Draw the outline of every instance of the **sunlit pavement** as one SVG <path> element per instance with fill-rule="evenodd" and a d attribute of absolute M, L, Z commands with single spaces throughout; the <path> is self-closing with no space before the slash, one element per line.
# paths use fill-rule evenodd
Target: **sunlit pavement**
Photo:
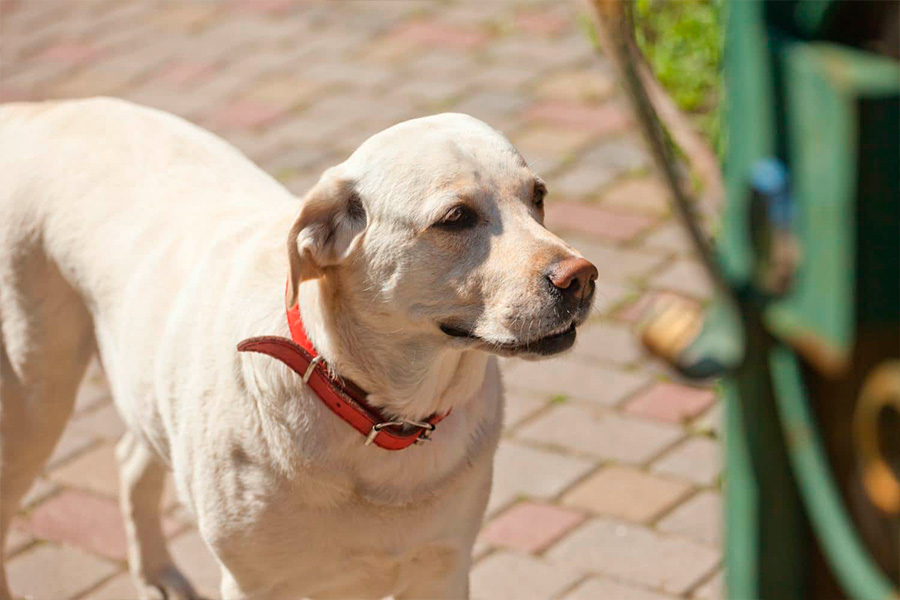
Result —
<path fill-rule="evenodd" d="M 0 95 L 4 101 L 112 95 L 168 110 L 209 128 L 235 144 L 297 194 L 303 194 L 323 169 L 340 161 L 364 138 L 398 121 L 435 112 L 470 112 L 504 132 L 548 183 L 547 225 L 568 238 L 601 269 L 596 311 L 572 353 L 550 363 L 505 362 L 507 397 L 506 431 L 496 461 L 494 488 L 472 575 L 474 597 L 650 600 L 675 597 L 716 598 L 721 597 L 720 503 L 717 405 L 712 390 L 685 386 L 645 355 L 631 333 L 641 309 L 655 294 L 675 292 L 704 300 L 711 290 L 668 211 L 665 192 L 656 179 L 608 64 L 594 53 L 583 25 L 588 19 L 581 4 L 475 2 L 456 4 L 408 1 L 301 3 L 279 0 L 205 2 L 1 0 Z M 42 598 L 126 599 L 135 596 L 126 572 L 124 533 L 118 512 L 113 443 L 122 430 L 98 368 L 93 368 L 79 396 L 76 414 L 11 533 L 8 568 L 14 593 Z M 204 594 L 217 597 L 218 569 L 171 490 L 164 499 L 172 554 Z"/>

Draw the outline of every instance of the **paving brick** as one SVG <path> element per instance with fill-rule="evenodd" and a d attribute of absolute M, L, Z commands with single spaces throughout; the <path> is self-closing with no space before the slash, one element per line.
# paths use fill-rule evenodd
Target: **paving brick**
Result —
<path fill-rule="evenodd" d="M 625 411 L 631 414 L 673 423 L 680 423 L 698 416 L 715 402 L 715 394 L 712 390 L 692 387 L 675 383 L 660 382 L 633 398 L 625 407 Z"/>
<path fill-rule="evenodd" d="M 488 35 L 484 32 L 474 28 L 469 28 L 450 26 L 435 21 L 419 21 L 403 25 L 391 34 L 400 40 L 406 40 L 423 46 L 438 47 L 451 49 L 464 50 L 484 45 L 488 40 Z"/>
<path fill-rule="evenodd" d="M 76 397 L 75 410 L 75 415 L 80 415 L 112 401 L 111 395 L 102 373 L 98 367 L 89 367 L 84 379 L 78 390 Z"/>
<path fill-rule="evenodd" d="M 504 547 L 528 553 L 538 553 L 582 522 L 585 517 L 582 513 L 546 504 L 539 504 L 531 502 L 520 502 L 501 514 L 484 528 L 480 536 L 480 540 L 491 545 Z"/>
<path fill-rule="evenodd" d="M 29 531 L 20 527 L 19 523 L 13 520 L 6 542 L 5 552 L 4 556 L 8 558 L 13 556 L 29 546 L 34 542 L 34 538 Z"/>
<path fill-rule="evenodd" d="M 572 18 L 564 8 L 557 7 L 524 10 L 516 15 L 514 22 L 515 27 L 525 33 L 543 36 L 555 36 L 572 27 Z"/>
<path fill-rule="evenodd" d="M 212 125 L 226 129 L 259 129 L 272 123 L 284 115 L 285 111 L 282 107 L 250 99 L 240 99 L 232 102 L 224 106 L 212 116 Z"/>
<path fill-rule="evenodd" d="M 488 509 L 489 513 L 520 497 L 547 500 L 553 498 L 590 471 L 594 467 L 590 461 L 532 447 L 505 440 L 500 445 L 495 458 L 493 476 L 493 485 Z"/>
<path fill-rule="evenodd" d="M 467 82 L 471 85 L 491 89 L 507 91 L 515 90 L 537 78 L 539 75 L 527 69 L 523 69 L 517 64 L 500 63 L 489 65 L 479 65 L 478 69 L 466 74 Z"/>
<path fill-rule="evenodd" d="M 656 524 L 660 531 L 677 534 L 716 546 L 720 545 L 722 541 L 722 527 L 723 511 L 721 495 L 717 492 L 711 491 L 703 491 L 674 509 Z"/>
<path fill-rule="evenodd" d="M 675 426 L 636 419 L 603 410 L 589 410 L 583 407 L 565 404 L 553 407 L 548 413 L 524 425 L 518 434 L 521 439 L 554 445 L 600 458 L 632 464 L 641 464 L 682 437 L 681 429 Z"/>
<path fill-rule="evenodd" d="M 126 73 L 110 71 L 101 65 L 87 70 L 81 70 L 73 75 L 54 83 L 47 92 L 54 97 L 65 98 L 89 97 L 99 95 L 114 96 L 133 80 L 133 76 Z"/>
<path fill-rule="evenodd" d="M 612 73 L 600 66 L 573 70 L 565 70 L 542 78 L 535 91 L 538 96 L 550 100 L 560 100 L 579 105 L 590 105 L 606 99 L 613 94 L 616 88 L 616 84 Z"/>
<path fill-rule="evenodd" d="M 468 84 L 455 78 L 435 77 L 418 77 L 402 84 L 392 92 L 397 95 L 421 104 L 432 105 L 440 105 L 461 94 Z"/>
<path fill-rule="evenodd" d="M 174 561 L 192 583 L 198 593 L 207 598 L 218 598 L 221 575 L 220 566 L 196 530 L 191 530 L 170 541 L 169 548 Z"/>
<path fill-rule="evenodd" d="M 675 261 L 651 280 L 650 284 L 654 287 L 679 292 L 698 299 L 705 299 L 712 295 L 712 283 L 701 264 L 693 260 L 680 259 Z"/>
<path fill-rule="evenodd" d="M 181 87 L 201 81 L 210 76 L 215 70 L 215 63 L 208 61 L 198 61 L 187 59 L 181 59 L 172 62 L 162 69 L 155 77 L 156 82 L 177 87 Z"/>
<path fill-rule="evenodd" d="M 259 12 L 272 15 L 281 15 L 290 11 L 297 4 L 295 0 L 235 0 L 229 4 L 231 8 L 243 11 L 255 12 Z"/>
<path fill-rule="evenodd" d="M 726 598 L 724 576 L 721 570 L 697 588 L 691 596 L 700 600 L 723 600 Z"/>
<path fill-rule="evenodd" d="M 556 201 L 547 203 L 545 213 L 545 225 L 553 231 L 565 231 L 583 233 L 594 235 L 607 240 L 620 242 L 631 240 L 654 223 L 653 219 L 646 216 L 629 213 L 611 211 L 591 204 L 578 202 L 563 202 Z"/>
<path fill-rule="evenodd" d="M 38 504 L 55 493 L 60 489 L 57 484 L 43 477 L 40 477 L 35 480 L 30 489 L 21 502 L 21 508 L 29 508 Z"/>
<path fill-rule="evenodd" d="M 472 597 L 476 599 L 492 600 L 502 598 L 531 599 L 552 597 L 577 581 L 579 574 L 573 569 L 548 564 L 540 559 L 510 552 L 498 552 L 484 558 L 473 570 L 470 576 Z"/>
<path fill-rule="evenodd" d="M 506 386 L 511 390 L 527 392 L 548 399 L 560 396 L 591 402 L 606 406 L 612 406 L 618 403 L 648 383 L 648 379 L 643 374 L 605 366 L 586 363 L 573 358 L 566 357 L 546 362 L 522 364 L 512 368 L 508 377 L 505 377 Z"/>
<path fill-rule="evenodd" d="M 505 62 L 511 64 L 527 65 L 528 69 L 537 74 L 541 74 L 560 68 L 583 62 L 593 57 L 593 52 L 587 39 L 582 36 L 564 36 L 552 39 L 533 36 L 505 36 L 493 40 L 484 50 L 486 58 L 494 62 Z"/>
<path fill-rule="evenodd" d="M 80 488 L 104 496 L 114 498 L 118 496 L 118 466 L 114 453 L 114 443 L 108 442 L 91 449 L 59 468 L 53 471 L 50 476 L 52 480 L 61 485 Z"/>
<path fill-rule="evenodd" d="M 665 223 L 648 234 L 643 240 L 642 245 L 649 249 L 664 251 L 673 254 L 692 254 L 694 250 L 693 246 L 686 232 L 679 222 L 672 220 L 665 222 Z"/>
<path fill-rule="evenodd" d="M 95 590 L 84 596 L 82 600 L 123 600 L 137 598 L 137 591 L 132 582 L 131 576 L 127 573 L 123 573 L 114 577 Z"/>
<path fill-rule="evenodd" d="M 69 428 L 84 433 L 90 432 L 95 433 L 100 437 L 107 440 L 118 440 L 125 431 L 125 426 L 118 414 L 115 406 L 110 404 L 99 409 L 76 417 L 71 423 Z"/>
<path fill-rule="evenodd" d="M 703 485 L 710 485 L 714 483 L 721 469 L 721 454 L 722 450 L 718 442 L 705 437 L 691 437 L 669 451 L 654 463 L 653 470 L 657 472 L 675 476 Z"/>
<path fill-rule="evenodd" d="M 178 3 L 165 5 L 155 10 L 150 21 L 154 27 L 166 31 L 186 33 L 199 28 L 214 17 L 219 7 L 213 4 L 191 3 Z"/>
<path fill-rule="evenodd" d="M 512 141 L 532 169 L 540 173 L 547 173 L 557 169 L 566 162 L 573 160 L 577 152 L 586 146 L 593 136 L 590 132 L 564 129 L 542 125 L 536 125 L 528 128 L 519 134 L 513 135 Z"/>
<path fill-rule="evenodd" d="M 524 101 L 520 93 L 498 91 L 482 92 L 468 96 L 461 102 L 453 107 L 454 111 L 471 115 L 502 131 L 508 131 L 513 124 L 517 123 L 517 117 L 516 112 Z"/>
<path fill-rule="evenodd" d="M 63 78 L 70 72 L 70 68 L 62 63 L 46 62 L 36 64 L 28 69 L 8 74 L 4 73 L 2 87 L 6 90 L 10 88 L 18 90 L 19 94 L 26 94 L 30 100 L 38 100 L 46 96 L 45 91 L 49 85 Z"/>
<path fill-rule="evenodd" d="M 600 105 L 593 105 L 576 102 L 557 100 L 546 100 L 531 106 L 524 110 L 522 116 L 527 121 L 539 121 L 580 130 L 587 130 L 598 135 L 609 135 L 623 131 L 631 122 L 630 114 L 621 104 L 611 102 Z"/>
<path fill-rule="evenodd" d="M 284 109 L 290 109 L 302 103 L 308 102 L 318 96 L 322 88 L 322 84 L 315 81 L 293 76 L 280 74 L 266 77 L 255 82 L 252 87 L 243 97 L 246 100 L 259 103 L 266 106 L 272 106 Z"/>
<path fill-rule="evenodd" d="M 423 78 L 441 78 L 465 81 L 472 72 L 476 70 L 473 57 L 467 53 L 449 52 L 442 50 L 426 50 L 417 55 L 414 59 L 409 62 L 408 67 L 413 77 L 409 78 L 413 81 Z"/>
<path fill-rule="evenodd" d="M 52 600 L 74 597 L 92 587 L 111 575 L 118 569 L 115 565 L 76 549 L 51 545 L 39 545 L 9 561 L 7 569 L 11 590 L 15 597 L 21 596 L 38 600 Z"/>
<path fill-rule="evenodd" d="M 90 429 L 76 427 L 73 420 L 66 428 L 57 443 L 51 456 L 44 467 L 45 472 L 63 463 L 77 455 L 93 445 L 100 439 L 99 435 Z"/>
<path fill-rule="evenodd" d="M 635 335 L 628 327 L 608 322 L 601 323 L 590 323 L 579 330 L 574 351 L 574 355 L 624 365 L 634 363 L 646 354 L 645 353 Z"/>
<path fill-rule="evenodd" d="M 685 484 L 645 473 L 634 468 L 625 466 L 611 465 L 598 471 L 566 493 L 562 500 L 565 505 L 631 521 L 648 523 L 668 509 L 689 493 L 690 487 Z"/>
<path fill-rule="evenodd" d="M 32 514 L 29 524 L 30 531 L 37 537 L 48 540 L 66 543 L 115 560 L 124 560 L 126 556 L 126 543 L 124 529 L 117 502 L 114 500 L 75 490 L 66 490 L 40 505 Z"/>
<path fill-rule="evenodd" d="M 631 284 L 625 284 L 608 281 L 604 279 L 597 285 L 591 313 L 603 315 L 607 314 L 627 300 L 637 294 L 637 288 Z"/>
<path fill-rule="evenodd" d="M 566 600 L 675 600 L 673 596 L 621 583 L 610 579 L 599 577 L 590 577 L 571 592 L 563 597 Z"/>
<path fill-rule="evenodd" d="M 602 291 L 609 282 L 617 282 L 638 283 L 642 281 L 652 272 L 656 270 L 665 262 L 666 258 L 661 254 L 640 249 L 623 248 L 610 243 L 605 243 L 594 238 L 569 234 L 563 237 L 597 267 L 601 273 L 598 280 L 598 291 Z"/>
<path fill-rule="evenodd" d="M 43 50 L 39 57 L 39 60 L 64 64 L 70 66 L 80 66 L 88 63 L 95 59 L 99 53 L 98 48 L 90 44 L 73 41 L 61 41 Z"/>
<path fill-rule="evenodd" d="M 724 409 L 722 403 L 717 403 L 706 412 L 691 423 L 691 430 L 696 433 L 704 435 L 709 435 L 716 438 L 721 438 L 724 415 L 723 413 Z"/>
<path fill-rule="evenodd" d="M 720 553 L 716 550 L 680 537 L 662 535 L 642 526 L 629 524 L 600 516 L 581 526 L 547 552 L 548 558 L 558 564 L 607 575 L 614 578 L 677 595 L 683 594 L 708 574 L 720 563 Z"/>
<path fill-rule="evenodd" d="M 603 194 L 603 205 L 610 208 L 659 216 L 669 215 L 670 209 L 669 191 L 662 182 L 654 178 L 646 177 L 627 179 L 616 183 Z"/>
<path fill-rule="evenodd" d="M 604 188 L 620 177 L 642 171 L 649 165 L 649 158 L 641 146 L 629 136 L 603 140 L 581 156 L 573 168 L 553 181 L 554 189 L 565 198 L 571 199 L 600 197 Z M 622 214 L 635 214 L 627 211 L 610 211 Z"/>
<path fill-rule="evenodd" d="M 504 428 L 509 429 L 535 413 L 546 405 L 546 400 L 531 396 L 526 393 L 507 390 L 506 397 L 504 415 Z"/>

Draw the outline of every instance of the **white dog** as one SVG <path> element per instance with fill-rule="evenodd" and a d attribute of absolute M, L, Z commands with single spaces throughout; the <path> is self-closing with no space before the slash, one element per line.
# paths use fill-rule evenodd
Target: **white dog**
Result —
<path fill-rule="evenodd" d="M 0 543 L 4 539 L 18 505 L 53 448 L 72 410 L 74 396 L 90 356 L 98 352 L 127 432 L 117 448 L 131 572 L 143 597 L 194 598 L 195 592 L 171 561 L 160 526 L 159 503 L 165 468 L 172 470 L 180 499 L 196 516 L 201 535 L 221 564 L 224 598 L 377 597 L 467 597 L 470 553 L 490 491 L 492 460 L 501 426 L 502 390 L 495 355 L 534 358 L 566 350 L 589 310 L 598 270 L 542 225 L 544 186 L 505 137 L 473 117 L 449 113 L 401 123 L 368 139 L 346 162 L 328 170 L 301 202 L 225 142 L 173 116 L 108 98 L 69 102 L 5 105 L 0 111 Z M 2 575 L 0 598 L 11 596 Z"/>

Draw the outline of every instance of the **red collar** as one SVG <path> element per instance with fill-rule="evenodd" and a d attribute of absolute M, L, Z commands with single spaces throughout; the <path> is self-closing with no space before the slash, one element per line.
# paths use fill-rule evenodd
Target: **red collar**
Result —
<path fill-rule="evenodd" d="M 237 349 L 241 352 L 257 352 L 273 357 L 286 365 L 304 380 L 328 408 L 366 437 L 365 445 L 373 444 L 387 450 L 402 450 L 419 441 L 427 441 L 435 426 L 449 414 L 433 415 L 423 422 L 414 422 L 388 418 L 366 401 L 367 394 L 352 382 L 330 375 L 325 361 L 319 356 L 306 334 L 300 315 L 299 303 L 287 309 L 287 318 L 292 340 L 276 336 L 265 336 L 249 338 L 239 343 Z"/>

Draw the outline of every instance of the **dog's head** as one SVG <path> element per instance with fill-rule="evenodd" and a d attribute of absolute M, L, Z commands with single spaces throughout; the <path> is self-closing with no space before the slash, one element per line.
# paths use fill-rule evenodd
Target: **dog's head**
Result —
<path fill-rule="evenodd" d="M 288 245 L 291 267 L 288 303 L 296 302 L 298 285 L 305 280 L 324 276 L 331 290 L 343 296 L 341 306 L 375 331 L 411 333 L 422 339 L 459 348 L 477 348 L 507 356 L 537 357 L 559 353 L 574 344 L 576 327 L 588 317 L 598 270 L 573 248 L 543 227 L 545 185 L 505 137 L 476 118 L 460 114 L 444 114 L 403 122 L 368 139 L 345 162 L 326 171 L 307 197 L 290 233 Z"/>

